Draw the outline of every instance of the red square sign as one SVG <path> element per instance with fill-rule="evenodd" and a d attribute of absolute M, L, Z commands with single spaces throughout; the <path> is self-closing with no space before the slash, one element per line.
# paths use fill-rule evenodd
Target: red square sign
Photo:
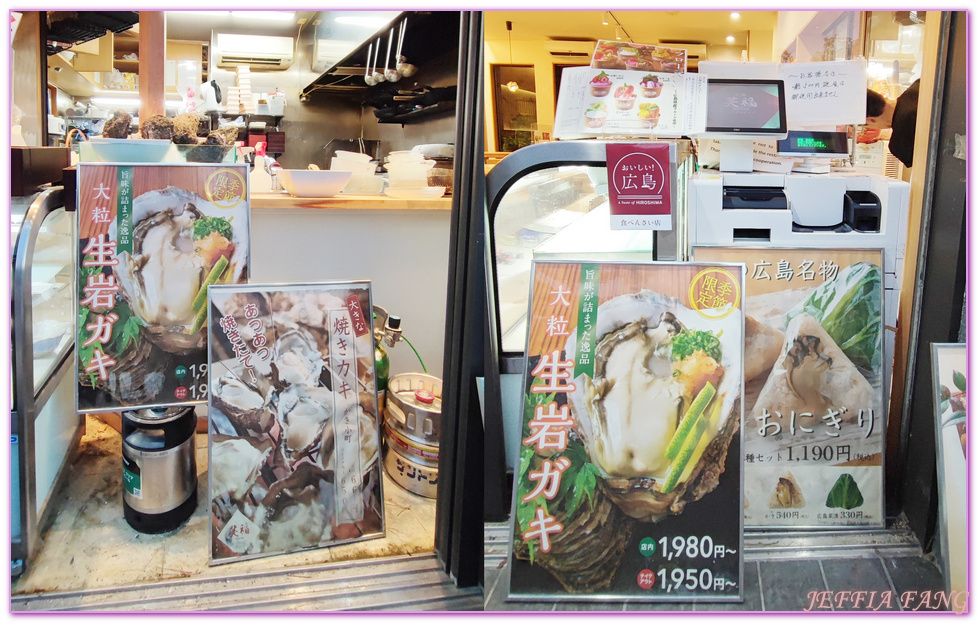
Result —
<path fill-rule="evenodd" d="M 672 229 L 671 181 L 669 163 L 669 145 L 665 143 L 625 143 L 606 145 L 611 215 L 611 229 L 631 229 L 668 230 Z"/>

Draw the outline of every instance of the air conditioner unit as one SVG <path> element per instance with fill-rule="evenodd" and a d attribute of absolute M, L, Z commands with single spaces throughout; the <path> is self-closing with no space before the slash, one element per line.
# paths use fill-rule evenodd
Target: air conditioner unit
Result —
<path fill-rule="evenodd" d="M 290 37 L 245 35 L 218 33 L 216 37 L 215 54 L 218 67 L 235 67 L 241 65 L 248 65 L 256 69 L 284 69 L 289 67 L 293 62 L 294 39 Z"/>
<path fill-rule="evenodd" d="M 579 58 L 590 57 L 595 50 L 596 40 L 550 38 L 544 45 L 545 49 L 554 57 L 570 57 Z"/>

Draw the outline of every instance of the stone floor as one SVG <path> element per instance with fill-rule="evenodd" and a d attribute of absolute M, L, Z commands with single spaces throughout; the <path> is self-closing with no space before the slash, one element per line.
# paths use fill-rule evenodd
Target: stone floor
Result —
<path fill-rule="evenodd" d="M 506 539 L 510 527 L 504 524 L 487 524 L 486 531 L 485 575 L 486 611 L 574 610 L 579 611 L 628 611 L 639 610 L 662 611 L 800 611 L 807 608 L 819 611 L 850 610 L 935 610 L 936 601 L 927 602 L 923 592 L 944 590 L 943 576 L 930 556 L 924 556 L 900 534 L 886 534 L 876 537 L 878 544 L 859 547 L 841 543 L 834 547 L 824 547 L 824 554 L 815 555 L 795 547 L 769 548 L 769 541 L 762 545 L 745 538 L 744 603 L 693 603 L 579 602 L 507 601 L 510 585 Z M 838 604 L 826 600 L 811 607 L 811 591 L 834 591 L 837 599 L 840 591 L 868 591 L 857 608 L 851 599 L 844 599 Z M 883 592 L 891 591 L 891 607 L 886 607 Z M 870 591 L 877 591 L 873 601 L 868 603 Z M 899 595 L 904 595 L 906 607 L 900 602 Z"/>
<path fill-rule="evenodd" d="M 69 468 L 69 476 L 52 501 L 55 510 L 50 527 L 42 533 L 36 558 L 11 587 L 12 597 L 55 595 L 83 591 L 93 594 L 114 587 L 147 587 L 166 582 L 204 583 L 231 577 L 249 577 L 252 584 L 261 584 L 261 576 L 297 569 L 329 570 L 329 565 L 349 565 L 356 561 L 419 558 L 433 561 L 435 514 L 435 501 L 409 493 L 384 476 L 386 537 L 364 542 L 214 566 L 209 565 L 209 525 L 206 502 L 207 464 L 207 434 L 197 435 L 197 453 L 199 504 L 191 519 L 178 529 L 161 535 L 147 535 L 134 532 L 124 520 L 122 509 L 121 437 L 114 429 L 95 417 L 88 417 L 79 452 Z M 411 567 L 413 573 L 425 573 L 429 583 L 434 583 L 431 564 Z M 443 579 L 450 584 L 450 578 L 442 573 Z"/>

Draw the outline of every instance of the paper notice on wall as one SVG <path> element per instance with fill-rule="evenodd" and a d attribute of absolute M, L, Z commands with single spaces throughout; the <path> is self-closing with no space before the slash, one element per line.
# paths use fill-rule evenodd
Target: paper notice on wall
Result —
<path fill-rule="evenodd" d="M 866 118 L 867 65 L 865 60 L 781 64 L 780 77 L 785 82 L 786 116 L 790 127 L 800 126 L 862 124 Z"/>
<path fill-rule="evenodd" d="M 668 73 L 576 67 L 563 70 L 554 127 L 554 137 L 560 139 L 606 136 L 680 136 L 704 131 L 706 122 L 706 77 L 695 74 Z"/>

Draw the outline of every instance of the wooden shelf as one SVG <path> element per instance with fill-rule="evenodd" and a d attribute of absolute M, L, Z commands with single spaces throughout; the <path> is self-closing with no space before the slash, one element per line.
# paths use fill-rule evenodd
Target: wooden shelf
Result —
<path fill-rule="evenodd" d="M 339 195 L 329 198 L 295 198 L 283 191 L 276 193 L 253 193 L 250 198 L 251 208 L 266 209 L 309 209 L 372 210 L 451 210 L 452 199 L 449 195 L 436 199 L 421 199 L 413 200 L 392 198 L 385 195 Z"/>

